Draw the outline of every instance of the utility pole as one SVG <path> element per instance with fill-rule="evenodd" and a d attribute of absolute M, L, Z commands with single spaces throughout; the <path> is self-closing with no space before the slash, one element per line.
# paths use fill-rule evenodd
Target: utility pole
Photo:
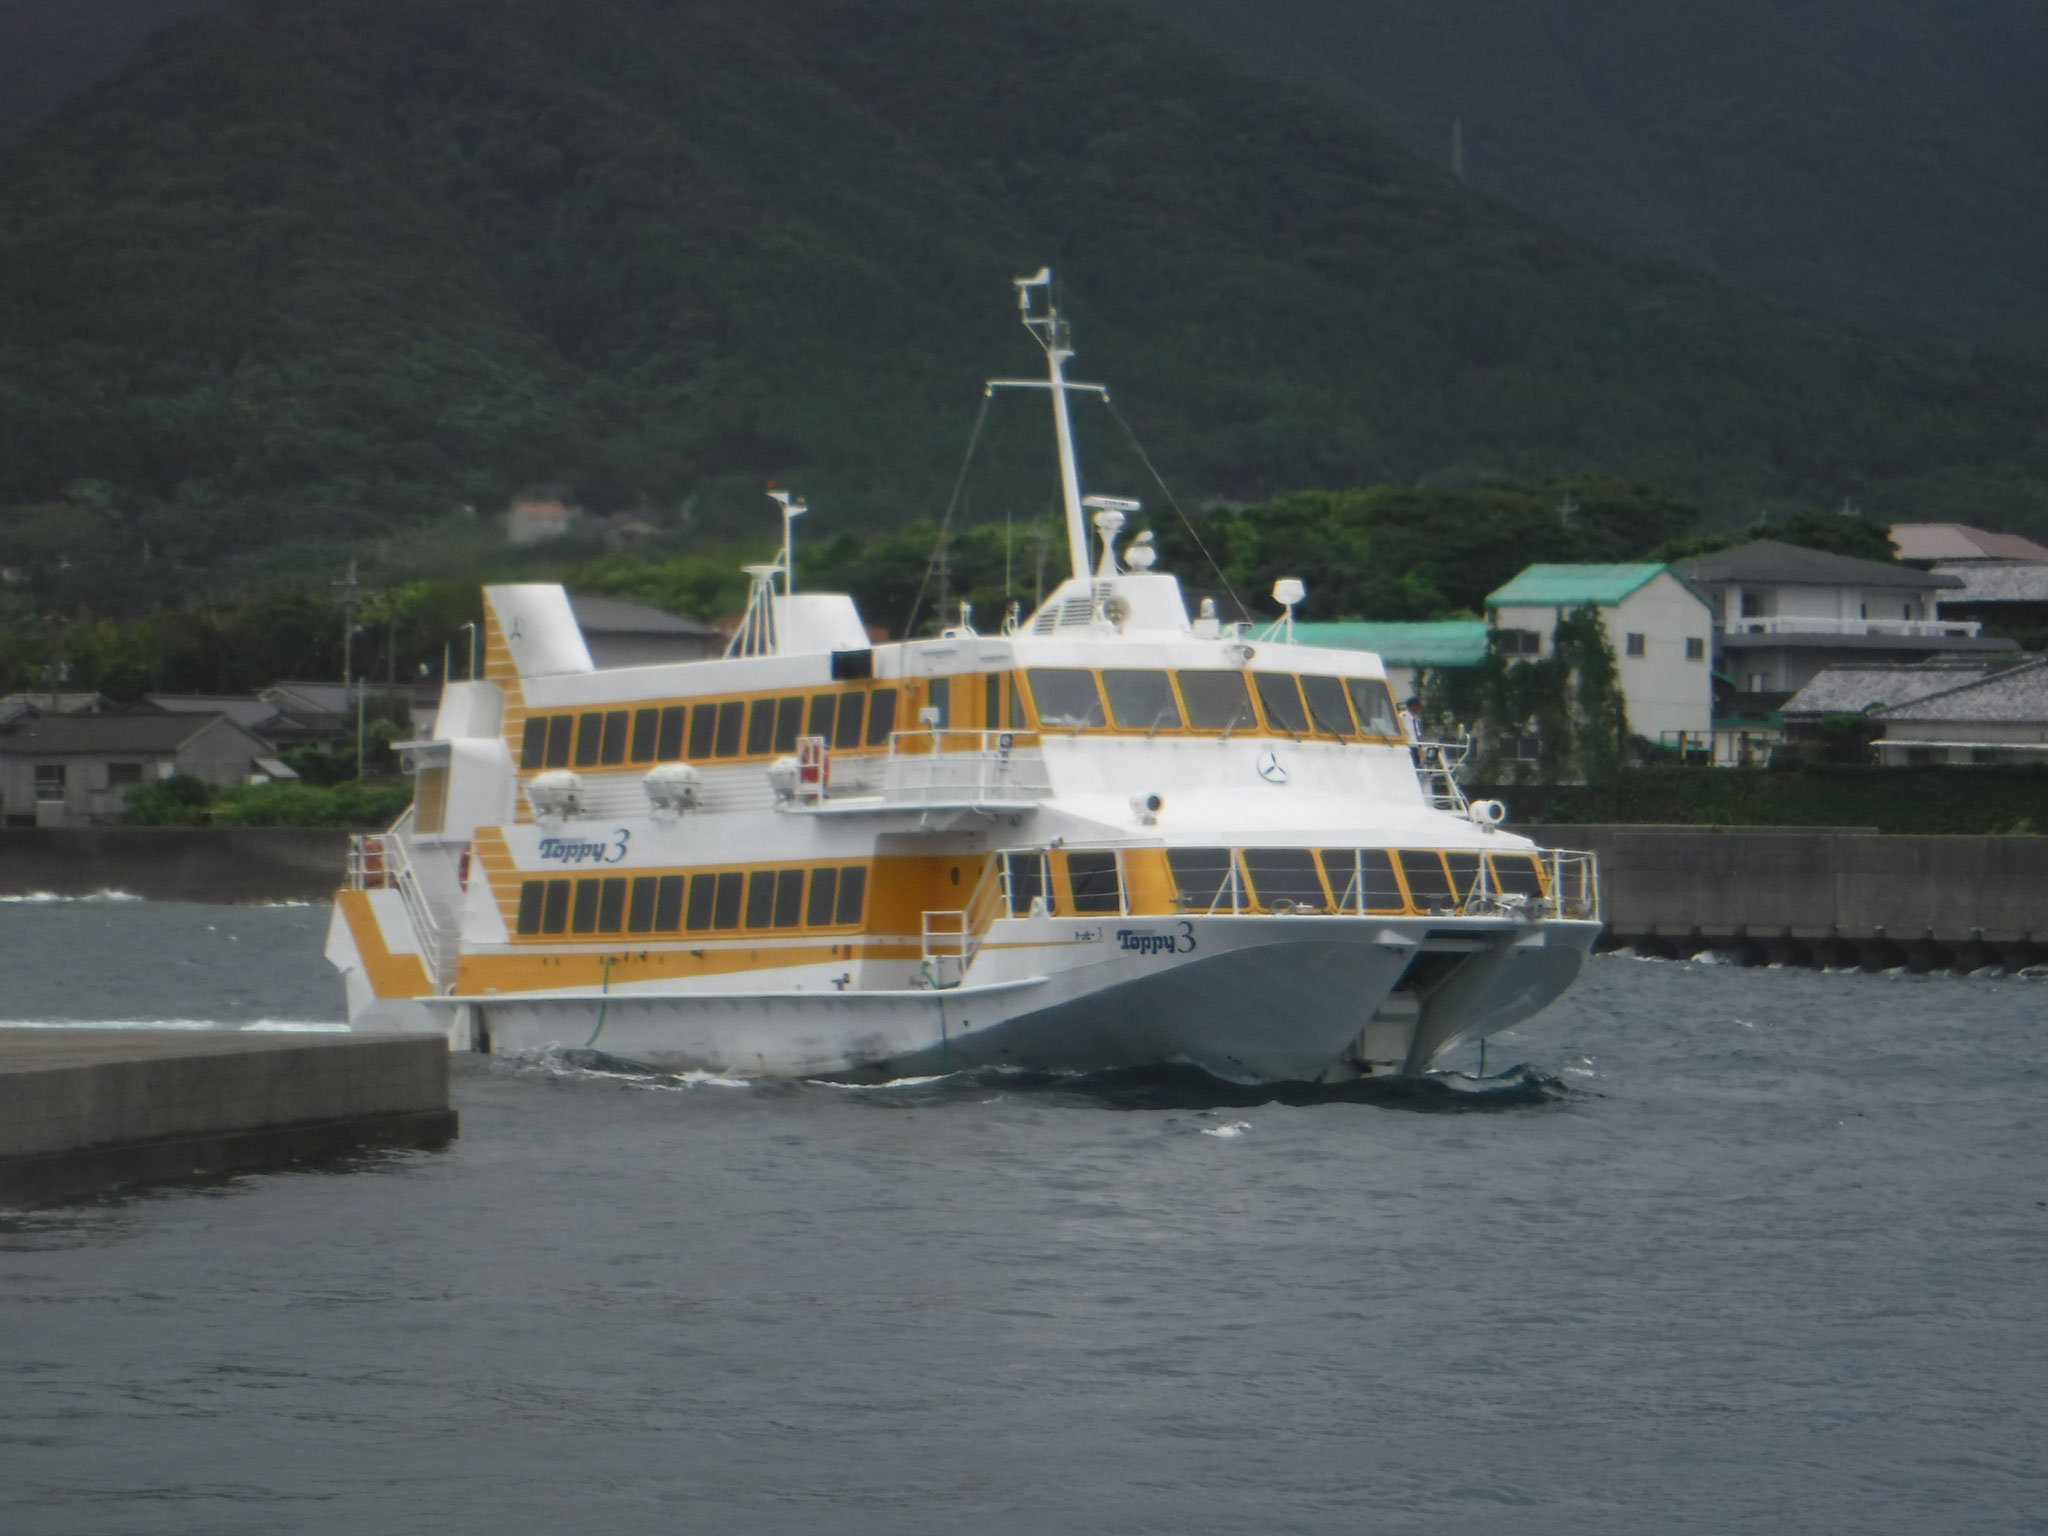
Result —
<path fill-rule="evenodd" d="M 345 703 L 349 700 L 353 667 L 353 641 L 359 582 L 357 561 L 351 560 L 345 580 L 332 584 L 342 591 L 345 616 L 343 682 Z M 363 781 L 365 766 L 365 706 L 361 689 L 357 686 L 354 696 L 356 707 L 356 777 L 358 782 Z"/>

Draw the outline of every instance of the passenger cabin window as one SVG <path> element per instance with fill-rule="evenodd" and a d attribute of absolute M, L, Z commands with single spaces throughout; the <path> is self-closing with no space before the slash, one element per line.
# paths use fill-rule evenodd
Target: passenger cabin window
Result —
<path fill-rule="evenodd" d="M 897 689 L 883 688 L 875 691 L 871 696 L 866 741 L 869 746 L 886 745 L 896 728 Z"/>
<path fill-rule="evenodd" d="M 684 738 L 688 712 L 685 706 L 672 706 L 661 709 L 656 755 L 660 761 L 675 761 L 682 756 Z"/>
<path fill-rule="evenodd" d="M 744 712 L 744 706 L 740 701 L 717 704 L 716 731 L 714 755 L 719 758 L 739 756 Z"/>
<path fill-rule="evenodd" d="M 942 730 L 948 729 L 950 725 L 950 679 L 938 678 L 930 681 L 927 687 L 927 706 L 936 711 L 936 728 Z"/>
<path fill-rule="evenodd" d="M 1069 668 L 1033 668 L 1026 673 L 1040 727 L 1050 729 L 1083 729 L 1104 726 L 1106 718 L 1093 673 L 1085 669 Z"/>
<path fill-rule="evenodd" d="M 1136 669 L 1105 669 L 1102 675 L 1103 688 L 1107 695 L 1111 717 L 1119 729 L 1151 731 L 1181 729 L 1182 719 L 1168 674 L 1164 670 Z"/>
<path fill-rule="evenodd" d="M 793 752 L 800 734 L 804 705 L 801 695 L 785 697 L 777 701 L 773 751 L 780 756 Z"/>
<path fill-rule="evenodd" d="M 1004 855 L 1005 863 L 1004 875 L 1010 910 L 1013 915 L 1022 916 L 1029 913 L 1033 904 L 1046 896 L 1047 888 L 1044 853 L 1016 853 Z"/>
<path fill-rule="evenodd" d="M 1235 861 L 1230 848 L 1174 847 L 1167 850 L 1169 868 L 1175 883 L 1179 910 L 1190 913 L 1234 912 L 1239 904 Z"/>
<path fill-rule="evenodd" d="M 1542 883 L 1539 864 L 1532 855 L 1490 855 L 1494 887 L 1503 893 L 1519 895 L 1534 899 L 1542 896 Z"/>
<path fill-rule="evenodd" d="M 1067 857 L 1069 890 L 1074 913 L 1081 914 L 1121 913 L 1122 899 L 1116 853 L 1110 851 L 1071 852 Z"/>
<path fill-rule="evenodd" d="M 831 743 L 839 751 L 858 747 L 861 743 L 864 708 L 864 697 L 856 692 L 842 695 L 839 702 L 836 728 Z"/>
<path fill-rule="evenodd" d="M 752 756 L 766 755 L 772 750 L 775 734 L 776 700 L 763 698 L 752 702 L 747 729 L 746 753 Z"/>
<path fill-rule="evenodd" d="M 1273 725 L 1298 737 L 1308 732 L 1308 718 L 1295 677 L 1290 674 L 1256 673 L 1254 679 L 1267 719 Z"/>
<path fill-rule="evenodd" d="M 712 757 L 716 731 L 718 706 L 709 703 L 696 705 L 690 715 L 688 757 L 693 760 L 702 760 Z"/>
<path fill-rule="evenodd" d="M 1390 691 L 1384 682 L 1376 679 L 1351 678 L 1344 681 L 1361 730 L 1365 735 L 1399 739 L 1401 733 Z"/>
<path fill-rule="evenodd" d="M 1246 848 L 1242 851 L 1246 871 L 1256 904 L 1268 911 L 1298 909 L 1319 910 L 1327 901 L 1314 855 L 1304 848 Z"/>
<path fill-rule="evenodd" d="M 829 692 L 812 696 L 810 705 L 807 735 L 820 738 L 829 743 L 833 740 L 838 696 Z"/>
<path fill-rule="evenodd" d="M 1233 671 L 1182 671 L 1177 674 L 1180 695 L 1186 707 L 1187 724 L 1193 731 L 1220 732 L 1255 728 L 1256 720 L 1244 675 Z"/>
<path fill-rule="evenodd" d="M 1424 911 L 1449 910 L 1455 905 L 1441 855 L 1434 851 L 1402 850 L 1397 855 L 1403 876 L 1416 906 Z"/>
<path fill-rule="evenodd" d="M 602 732 L 601 765 L 616 765 L 624 762 L 628 744 L 628 732 L 629 712 L 621 710 L 606 712 Z"/>
<path fill-rule="evenodd" d="M 1395 874 L 1392 861 L 1387 851 L 1374 849 L 1326 849 L 1320 851 L 1320 860 L 1337 911 L 1373 913 L 1400 913 L 1406 909 L 1406 902 Z"/>
<path fill-rule="evenodd" d="M 535 716 L 527 719 L 523 726 L 520 765 L 523 770 L 538 769 L 544 765 L 549 719 L 543 716 Z"/>
<path fill-rule="evenodd" d="M 630 753 L 631 760 L 637 764 L 651 761 L 655 758 L 661 711 L 654 708 L 644 708 L 634 712 Z"/>
<path fill-rule="evenodd" d="M 603 730 L 603 715 L 598 712 L 588 712 L 577 716 L 574 762 L 577 767 L 596 766 L 601 755 Z"/>
<path fill-rule="evenodd" d="M 566 767 L 570 763 L 575 727 L 574 717 L 567 715 L 552 716 L 548 721 L 545 760 L 545 767 L 552 769 Z"/>

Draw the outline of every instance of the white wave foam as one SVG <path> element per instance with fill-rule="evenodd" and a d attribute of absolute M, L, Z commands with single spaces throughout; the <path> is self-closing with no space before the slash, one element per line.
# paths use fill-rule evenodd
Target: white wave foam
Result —
<path fill-rule="evenodd" d="M 0 903 L 33 904 L 141 902 L 144 898 L 136 894 L 110 889 L 106 889 L 83 896 L 74 896 L 45 891 L 0 895 Z"/>
<path fill-rule="evenodd" d="M 304 1020 L 261 1019 L 249 1022 L 240 1022 L 200 1019 L 113 1019 L 67 1020 L 11 1019 L 0 1018 L 0 1028 L 56 1030 L 118 1030 L 198 1033 L 207 1032 L 348 1033 L 351 1027 L 345 1022 Z"/>
<path fill-rule="evenodd" d="M 1218 1138 L 1237 1138 L 1246 1134 L 1253 1128 L 1250 1122 L 1240 1121 L 1229 1125 L 1201 1130 L 1200 1135 Z"/>
<path fill-rule="evenodd" d="M 811 1079 L 805 1080 L 813 1085 L 850 1091 L 874 1091 L 917 1087 L 944 1081 L 952 1074 L 931 1075 L 906 1077 L 875 1084 L 842 1082 L 822 1079 Z"/>

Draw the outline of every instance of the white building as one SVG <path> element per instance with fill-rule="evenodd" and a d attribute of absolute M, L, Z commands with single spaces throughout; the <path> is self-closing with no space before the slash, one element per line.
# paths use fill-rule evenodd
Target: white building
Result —
<path fill-rule="evenodd" d="M 1704 749 L 1711 735 L 1713 707 L 1711 667 L 1712 609 L 1707 598 L 1665 564 L 1616 565 L 1532 565 L 1486 599 L 1487 619 L 1495 649 L 1510 658 L 1535 659 L 1553 654 L 1557 623 L 1577 608 L 1596 607 L 1617 658 L 1620 689 L 1633 733 L 1682 750 L 1696 744 Z"/>
<path fill-rule="evenodd" d="M 2017 649 L 2013 641 L 1981 638 L 1979 623 L 1939 618 L 1936 605 L 1942 593 L 1962 587 L 1960 579 L 1912 567 L 1859 559 L 1770 540 L 1760 540 L 1678 563 L 1674 569 L 1712 602 L 1717 667 L 1743 695 L 1787 695 L 1803 687 L 1828 666 L 1848 662 L 1910 662 L 1942 655 Z"/>

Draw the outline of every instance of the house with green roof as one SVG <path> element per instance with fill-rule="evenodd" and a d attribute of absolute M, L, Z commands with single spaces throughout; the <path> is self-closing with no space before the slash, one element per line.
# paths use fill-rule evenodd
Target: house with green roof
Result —
<path fill-rule="evenodd" d="M 1713 608 L 1708 598 L 1669 566 L 1658 562 L 1629 564 L 1541 564 L 1529 566 L 1485 599 L 1491 647 L 1511 661 L 1533 661 L 1553 654 L 1556 626 L 1567 614 L 1587 605 L 1597 610 L 1617 658 L 1619 683 L 1633 733 L 1682 750 L 1707 749 L 1712 741 L 1712 675 Z"/>
<path fill-rule="evenodd" d="M 1375 653 L 1381 659 L 1397 703 L 1420 693 L 1425 676 L 1433 670 L 1478 667 L 1489 651 L 1488 627 L 1482 619 L 1431 622 L 1390 622 L 1368 621 L 1296 622 L 1293 635 L 1300 644 Z"/>

